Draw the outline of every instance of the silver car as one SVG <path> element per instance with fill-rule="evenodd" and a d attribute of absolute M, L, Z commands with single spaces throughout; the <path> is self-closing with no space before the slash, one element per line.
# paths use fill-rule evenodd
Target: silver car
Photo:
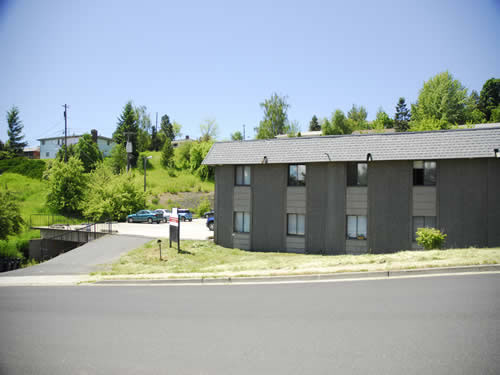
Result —
<path fill-rule="evenodd" d="M 162 220 L 164 223 L 169 221 L 169 216 L 170 218 L 171 211 L 166 209 L 156 209 L 155 212 L 157 213 L 161 213 L 163 217 L 163 220 Z"/>

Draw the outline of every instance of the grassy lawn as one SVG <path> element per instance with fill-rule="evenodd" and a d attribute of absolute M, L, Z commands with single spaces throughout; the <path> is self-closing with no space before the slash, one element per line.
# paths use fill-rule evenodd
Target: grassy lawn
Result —
<path fill-rule="evenodd" d="M 484 249 L 459 249 L 424 251 L 406 251 L 390 254 L 341 255 L 335 256 L 307 255 L 298 254 L 253 252 L 224 248 L 216 245 L 211 241 L 182 241 L 182 248 L 185 253 L 178 254 L 175 249 L 162 249 L 163 260 L 159 261 L 159 252 L 157 244 L 153 241 L 138 249 L 134 250 L 123 256 L 116 263 L 109 265 L 96 275 L 134 275 L 157 274 L 173 278 L 196 277 L 232 277 L 278 275 L 291 275 L 340 272 L 393 270 L 452 266 L 496 264 L 500 263 L 500 248 Z M 168 245 L 168 240 L 164 240 L 164 247 Z"/>
<path fill-rule="evenodd" d="M 155 196 L 165 193 L 192 192 L 214 192 L 214 181 L 203 181 L 200 177 L 193 175 L 190 171 L 184 170 L 179 171 L 175 170 L 167 170 L 162 167 L 160 163 L 161 157 L 161 152 L 148 152 L 152 157 L 148 162 L 146 187 L 147 185 L 148 194 Z M 143 171 L 138 169 L 135 173 L 134 177 L 138 183 L 143 183 L 144 176 Z M 142 162 L 140 159 L 137 163 Z"/>

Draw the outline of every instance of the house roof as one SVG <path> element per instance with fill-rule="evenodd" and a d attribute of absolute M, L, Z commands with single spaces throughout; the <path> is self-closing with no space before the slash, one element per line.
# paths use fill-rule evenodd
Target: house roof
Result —
<path fill-rule="evenodd" d="M 37 139 L 37 141 L 46 140 L 60 139 L 64 139 L 64 136 L 57 136 L 55 137 L 51 137 L 41 138 Z M 97 137 L 98 139 L 102 139 L 108 141 L 113 141 L 113 139 L 108 137 L 103 137 L 105 136 L 98 135 Z M 78 138 L 82 136 L 83 134 L 81 135 L 68 135 L 67 138 Z"/>
<path fill-rule="evenodd" d="M 494 149 L 500 149 L 500 126 L 494 127 L 449 130 L 443 131 L 413 132 L 310 137 L 227 142 L 220 142 L 213 145 L 203 162 L 206 165 L 243 164 L 261 164 L 266 156 L 267 164 L 357 161 L 365 161 L 369 152 L 373 161 L 392 160 L 418 160 L 441 159 L 478 158 L 494 157 Z"/>

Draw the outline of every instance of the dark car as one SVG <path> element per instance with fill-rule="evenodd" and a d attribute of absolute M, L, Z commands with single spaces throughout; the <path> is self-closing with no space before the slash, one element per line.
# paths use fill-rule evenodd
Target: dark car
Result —
<path fill-rule="evenodd" d="M 210 231 L 214 231 L 214 225 L 215 219 L 214 221 L 214 216 L 212 215 L 207 218 L 206 225 Z"/>
<path fill-rule="evenodd" d="M 214 216 L 214 210 L 210 210 L 212 211 L 205 212 L 203 215 L 204 218 L 207 218 L 211 216 Z"/>
<path fill-rule="evenodd" d="M 178 217 L 180 221 L 192 221 L 192 214 L 189 209 L 178 209 Z"/>
<path fill-rule="evenodd" d="M 134 214 L 132 214 L 127 216 L 127 220 L 129 223 L 138 222 L 145 222 L 152 223 L 154 222 L 159 223 L 163 220 L 163 216 L 161 213 L 157 213 L 153 211 L 147 210 L 141 210 Z"/>

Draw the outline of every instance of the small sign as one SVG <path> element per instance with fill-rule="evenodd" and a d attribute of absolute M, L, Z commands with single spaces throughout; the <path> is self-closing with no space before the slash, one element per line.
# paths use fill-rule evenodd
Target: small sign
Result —
<path fill-rule="evenodd" d="M 127 142 L 126 145 L 126 152 L 129 153 L 133 153 L 133 147 L 132 142 Z"/>
<path fill-rule="evenodd" d="M 172 208 L 172 209 L 169 220 L 170 225 L 177 226 L 179 225 L 178 211 L 177 208 Z"/>
<path fill-rule="evenodd" d="M 172 208 L 172 209 L 169 221 L 169 239 L 170 247 L 172 247 L 172 241 L 177 242 L 178 253 L 180 250 L 180 225 L 177 208 Z"/>

